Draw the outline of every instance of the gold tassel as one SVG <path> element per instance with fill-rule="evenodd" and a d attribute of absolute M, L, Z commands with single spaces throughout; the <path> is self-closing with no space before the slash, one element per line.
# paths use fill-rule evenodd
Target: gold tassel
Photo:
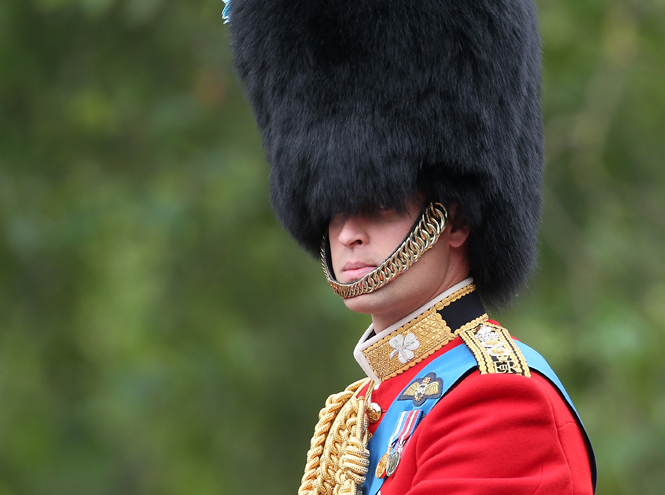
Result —
<path fill-rule="evenodd" d="M 331 395 L 326 401 L 325 407 L 319 412 L 319 418 L 311 441 L 304 473 L 297 495 L 356 495 L 365 480 L 369 465 L 369 453 L 367 446 L 369 439 L 367 428 L 367 405 L 374 383 L 369 379 L 363 379 L 352 384 L 340 393 Z M 357 393 L 369 384 L 367 397 L 358 397 Z"/>

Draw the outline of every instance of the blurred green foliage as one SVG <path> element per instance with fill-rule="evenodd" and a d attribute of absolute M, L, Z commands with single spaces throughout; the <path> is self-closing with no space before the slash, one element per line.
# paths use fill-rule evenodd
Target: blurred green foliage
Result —
<path fill-rule="evenodd" d="M 202 494 L 296 493 L 317 412 L 326 396 L 362 376 L 350 353 L 368 318 L 349 313 L 325 285 L 317 263 L 301 252 L 276 223 L 269 207 L 266 166 L 253 120 L 232 72 L 227 32 L 220 17 L 222 3 L 217 0 L 3 0 L 0 4 L 0 456 L 0 495 Z M 665 172 L 665 4 L 660 0 L 540 0 L 544 54 L 544 109 L 548 163 L 546 177 L 540 267 L 529 290 L 501 320 L 514 334 L 534 345 L 549 359 L 570 391 L 595 443 L 600 472 L 599 495 L 660 494 L 665 483 Z"/>

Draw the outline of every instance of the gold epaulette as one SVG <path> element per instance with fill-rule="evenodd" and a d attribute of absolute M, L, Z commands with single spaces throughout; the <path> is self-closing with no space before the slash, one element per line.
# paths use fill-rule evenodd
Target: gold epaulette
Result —
<path fill-rule="evenodd" d="M 472 352 L 478 363 L 480 374 L 502 373 L 519 374 L 527 377 L 531 376 L 529 368 L 522 353 L 506 329 L 501 326 L 485 322 L 473 328 L 461 330 L 458 334 Z"/>

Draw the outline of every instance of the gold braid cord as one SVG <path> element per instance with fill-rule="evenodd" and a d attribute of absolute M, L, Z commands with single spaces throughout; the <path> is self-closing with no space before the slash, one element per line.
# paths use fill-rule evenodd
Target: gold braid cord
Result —
<path fill-rule="evenodd" d="M 298 495 L 357 495 L 368 471 L 369 461 L 367 421 L 366 409 L 367 399 L 356 395 L 372 380 L 364 379 L 352 384 L 340 393 L 331 395 L 326 401 L 325 407 L 319 412 L 319 419 L 312 438 L 304 473 Z"/>
<path fill-rule="evenodd" d="M 354 283 L 338 283 L 329 269 L 329 264 L 327 260 L 327 235 L 323 239 L 321 251 L 322 266 L 327 279 L 334 292 L 344 298 L 351 298 L 363 294 L 370 293 L 380 288 L 404 272 L 411 266 L 427 251 L 434 246 L 447 224 L 448 216 L 446 208 L 441 203 L 432 203 L 426 208 L 419 221 L 404 242 L 380 265 L 372 271 Z"/>

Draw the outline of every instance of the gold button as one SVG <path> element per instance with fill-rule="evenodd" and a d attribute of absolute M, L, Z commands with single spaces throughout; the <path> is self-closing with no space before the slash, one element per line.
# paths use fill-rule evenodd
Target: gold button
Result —
<path fill-rule="evenodd" d="M 382 414 L 382 410 L 379 404 L 372 402 L 367 407 L 367 413 L 368 419 L 370 423 L 376 423 L 380 418 Z"/>

